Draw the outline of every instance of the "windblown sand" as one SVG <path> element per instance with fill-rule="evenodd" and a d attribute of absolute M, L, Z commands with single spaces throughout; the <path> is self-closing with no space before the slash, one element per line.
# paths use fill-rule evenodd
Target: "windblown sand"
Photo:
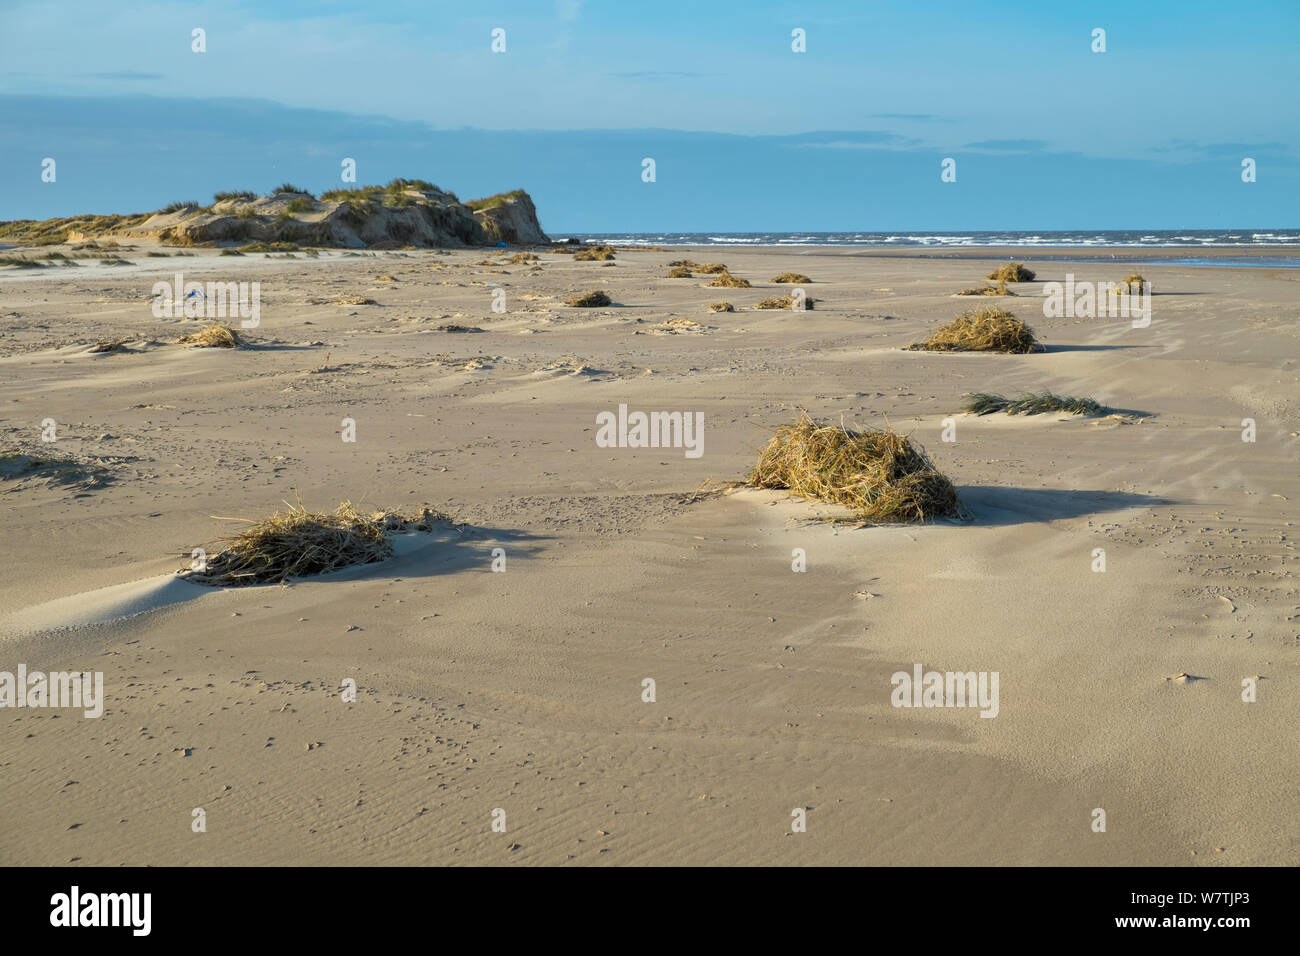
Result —
<path fill-rule="evenodd" d="M 904 352 L 962 310 L 952 290 L 977 284 L 1011 253 L 977 249 L 960 258 L 818 250 L 619 251 L 611 264 L 540 251 L 539 265 L 480 250 L 278 257 L 144 257 L 142 249 L 118 251 L 135 266 L 80 265 L 0 274 L 0 440 L 38 450 L 42 419 L 58 423 L 56 450 L 102 466 L 112 478 L 99 486 L 1 482 L 0 669 L 103 671 L 106 706 L 99 720 L 74 711 L 0 709 L 0 863 L 93 864 L 1297 864 L 1300 627 L 1293 524 L 1300 495 L 1300 271 L 1141 265 L 1154 287 L 1152 322 L 1042 317 L 1043 280 L 1119 281 L 1131 266 L 1016 253 L 1039 277 L 1005 302 L 1049 348 L 1039 355 Z M 703 482 L 742 479 L 773 430 L 806 410 L 813 416 L 910 433 L 954 482 L 973 522 L 857 528 L 810 520 L 830 509 L 773 492 L 691 495 Z M 284 586 L 206 589 L 168 575 L 238 525 L 209 516 L 262 518 L 296 499 L 318 511 L 338 505 L 449 511 L 465 528 L 405 539 L 394 559 Z M 152 316 L 150 287 L 179 270 L 187 280 L 261 280 L 261 324 L 236 351 L 175 345 L 200 322 Z M 1001 710 L 892 708 L 890 674 L 919 664 L 937 671 L 999 671 Z M 704 412 L 704 452 L 596 447 L 596 414 L 629 409 Z M 964 394 L 1042 391 L 1096 398 L 1117 417 L 960 415 Z M 753 287 L 726 291 L 737 312 L 709 314 L 708 277 L 667 280 L 668 262 L 685 256 L 724 263 Z M 784 270 L 811 276 L 816 312 L 754 310 Z M 611 307 L 569 309 L 567 298 L 599 288 Z M 793 809 L 806 808 L 807 833 L 791 833 Z M 125 338 L 125 349 L 93 354 L 95 342 Z M 1257 702 L 1242 702 L 1243 679 L 1258 678 Z M 807 572 L 792 573 L 793 549 L 805 549 Z M 1256 420 L 1257 441 L 1242 442 L 1243 418 Z M 340 440 L 345 417 L 356 421 L 356 443 Z M 191 832 L 194 809 L 206 811 L 206 833 Z M 642 702 L 644 679 L 656 681 L 656 703 Z M 1106 833 L 1092 831 L 1094 809 L 1106 810 Z M 957 441 L 940 440 L 951 415 Z"/>

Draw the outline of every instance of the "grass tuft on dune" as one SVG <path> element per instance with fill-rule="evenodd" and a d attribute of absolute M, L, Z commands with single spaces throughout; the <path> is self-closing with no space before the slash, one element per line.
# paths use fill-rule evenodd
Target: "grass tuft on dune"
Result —
<path fill-rule="evenodd" d="M 996 286 L 988 285 L 966 289 L 960 291 L 954 294 L 960 296 L 1015 296 L 1016 293 L 1007 288 L 1006 280 L 999 279 Z"/>
<path fill-rule="evenodd" d="M 211 348 L 236 348 L 243 344 L 242 340 L 234 330 L 226 326 L 217 323 L 191 334 L 184 336 L 178 340 L 178 344 L 194 347 Z"/>
<path fill-rule="evenodd" d="M 226 540 L 226 546 L 207 558 L 205 568 L 181 570 L 180 575 L 194 582 L 214 586 L 237 586 L 276 582 L 384 560 L 395 552 L 388 533 L 405 530 L 430 530 L 436 522 L 450 519 L 426 508 L 416 517 L 404 517 L 390 510 L 363 514 L 349 502 L 342 502 L 333 514 L 310 513 L 299 503 L 282 512 L 249 523 L 248 529 Z"/>
<path fill-rule="evenodd" d="M 30 269 L 43 268 L 48 264 L 32 259 L 15 256 L 0 256 L 0 266 L 9 266 L 17 268 Z"/>
<path fill-rule="evenodd" d="M 1119 283 L 1118 293 L 1123 294 L 1130 292 L 1133 286 L 1137 286 L 1139 293 L 1146 282 L 1142 275 L 1137 273 L 1131 273 Z"/>
<path fill-rule="evenodd" d="M 1005 412 L 1010 415 L 1024 414 L 1029 415 L 1052 412 L 1067 412 L 1072 414 L 1091 415 L 1102 414 L 1107 410 L 1094 399 L 1057 395 L 1047 390 L 1040 393 L 1027 393 L 1016 399 L 1010 399 L 990 393 L 974 393 L 964 407 L 964 411 L 981 416 L 996 412 Z"/>
<path fill-rule="evenodd" d="M 907 522 L 963 516 L 962 506 L 952 483 L 936 469 L 922 447 L 890 429 L 851 430 L 842 426 L 804 416 L 793 424 L 780 427 L 764 449 L 746 484 L 756 488 L 787 490 L 800 497 L 849 507 L 855 519 L 867 523 Z"/>
<path fill-rule="evenodd" d="M 611 260 L 615 259 L 615 252 L 613 248 L 607 245 L 595 245 L 586 247 L 573 254 L 573 259 L 577 261 L 594 261 Z"/>
<path fill-rule="evenodd" d="M 967 311 L 940 329 L 928 340 L 908 346 L 909 350 L 936 351 L 991 351 L 1018 354 L 1044 350 L 1035 338 L 1032 329 L 1014 315 L 995 306 Z"/>
<path fill-rule="evenodd" d="M 746 279 L 733 276 L 728 271 L 724 271 L 719 274 L 711 281 L 706 284 L 709 287 L 732 288 L 750 288 L 750 282 Z"/>
<path fill-rule="evenodd" d="M 800 311 L 794 308 L 795 297 L 788 295 L 772 297 L 764 299 L 755 305 L 755 309 L 782 309 Z M 805 296 L 802 310 L 809 311 L 815 308 L 815 299 L 810 296 Z"/>
<path fill-rule="evenodd" d="M 585 308 L 594 307 L 603 307 L 612 305 L 612 301 L 605 291 L 595 290 L 571 297 L 568 301 L 568 306 Z"/>
<path fill-rule="evenodd" d="M 1035 273 L 1025 267 L 1023 263 L 1013 262 L 1002 266 L 990 273 L 986 278 L 993 281 L 999 280 L 1009 282 L 1025 282 L 1034 281 Z"/>

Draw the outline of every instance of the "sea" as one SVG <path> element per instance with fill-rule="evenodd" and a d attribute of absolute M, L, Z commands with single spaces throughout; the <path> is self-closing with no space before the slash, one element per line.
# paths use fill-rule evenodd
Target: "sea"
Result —
<path fill-rule="evenodd" d="M 1300 249 L 1300 228 L 1284 229 L 1091 231 L 843 232 L 680 233 L 676 232 L 551 234 L 552 239 L 630 246 L 802 247 L 928 249 L 934 257 L 952 256 L 961 248 L 997 246 L 1039 250 L 1091 248 L 1096 252 L 1070 255 L 1076 261 L 1103 261 L 1120 257 L 1133 264 L 1249 268 L 1300 268 L 1300 256 L 1272 255 L 1256 258 L 1236 254 L 1214 255 L 1212 251 L 1232 247 L 1243 249 Z M 1177 258 L 1160 258 L 1160 250 L 1180 250 Z M 1188 256 L 1186 249 L 1206 249 L 1205 256 Z"/>
<path fill-rule="evenodd" d="M 923 232 L 755 232 L 745 233 L 707 232 L 581 233 L 552 235 L 553 239 L 573 238 L 624 245 L 762 246 L 901 247 L 956 248 L 974 246 L 999 246 L 1037 248 L 1071 247 L 1127 248 L 1270 247 L 1300 246 L 1300 228 L 1283 229 L 1187 230 L 1119 230 Z"/>

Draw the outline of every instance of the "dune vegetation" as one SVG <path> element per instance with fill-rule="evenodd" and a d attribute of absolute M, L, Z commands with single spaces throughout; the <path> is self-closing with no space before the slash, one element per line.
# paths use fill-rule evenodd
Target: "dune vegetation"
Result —
<path fill-rule="evenodd" d="M 288 510 L 248 523 L 249 528 L 225 540 L 224 546 L 207 558 L 201 569 L 187 568 L 179 573 L 192 582 L 215 586 L 236 586 L 278 582 L 383 560 L 395 553 L 389 534 L 404 530 L 431 530 L 435 523 L 450 519 L 426 508 L 418 516 L 406 517 L 391 511 L 364 513 L 349 502 L 342 502 L 333 514 L 310 513 L 299 502 Z"/>
<path fill-rule="evenodd" d="M 988 285 L 966 289 L 960 291 L 954 294 L 960 296 L 1015 296 L 1016 294 L 1007 287 L 1006 280 L 999 279 L 996 286 Z"/>
<path fill-rule="evenodd" d="M 1036 273 L 1026 268 L 1021 262 L 1013 262 L 999 267 L 985 277 L 990 281 L 1019 282 L 1026 282 L 1033 281 Z"/>
<path fill-rule="evenodd" d="M 799 310 L 795 308 L 796 297 L 789 295 L 780 296 L 765 298 L 754 306 L 757 309 L 769 310 L 774 309 Z M 802 311 L 814 310 L 816 300 L 810 296 L 804 296 Z"/>
<path fill-rule="evenodd" d="M 610 306 L 613 302 L 605 291 L 595 290 L 573 296 L 568 301 L 568 306 L 585 308 Z"/>
<path fill-rule="evenodd" d="M 178 343 L 192 347 L 209 348 L 236 348 L 242 345 L 243 341 L 234 330 L 224 325 L 217 323 L 196 332 L 184 336 L 178 339 Z"/>
<path fill-rule="evenodd" d="M 730 273 L 724 270 L 712 280 L 706 284 L 708 287 L 723 288 L 749 288 L 750 284 L 749 280 L 731 275 Z"/>
<path fill-rule="evenodd" d="M 1057 395 L 1048 391 L 1037 393 L 1027 393 L 1013 400 L 991 393 L 972 393 L 963 410 L 980 416 L 997 412 L 1004 412 L 1010 415 L 1024 414 L 1029 415 L 1053 412 L 1061 412 L 1084 415 L 1095 415 L 1104 413 L 1106 409 L 1094 399 Z"/>
<path fill-rule="evenodd" d="M 1014 315 L 995 306 L 965 312 L 939 330 L 926 341 L 909 345 L 909 350 L 934 351 L 989 351 L 1020 354 L 1044 350 L 1034 336 L 1032 329 Z"/>
<path fill-rule="evenodd" d="M 952 482 L 940 473 L 920 446 L 889 428 L 854 431 L 841 425 L 815 420 L 805 414 L 797 422 L 779 428 L 763 450 L 746 483 L 755 488 L 784 489 L 799 497 L 846 506 L 855 520 L 868 523 L 923 521 L 941 517 L 961 516 L 962 506 Z"/>

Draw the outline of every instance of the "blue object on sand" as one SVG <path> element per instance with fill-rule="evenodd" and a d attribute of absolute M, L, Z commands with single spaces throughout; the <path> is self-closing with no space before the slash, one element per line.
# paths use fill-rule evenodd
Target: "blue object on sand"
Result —
<path fill-rule="evenodd" d="M 498 246 L 496 247 L 506 247 L 507 243 L 503 241 L 499 241 L 496 245 Z"/>

